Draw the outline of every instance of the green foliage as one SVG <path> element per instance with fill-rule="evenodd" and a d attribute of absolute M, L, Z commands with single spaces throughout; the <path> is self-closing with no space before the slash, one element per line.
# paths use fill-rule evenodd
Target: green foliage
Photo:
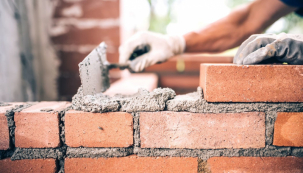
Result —
<path fill-rule="evenodd" d="M 173 17 L 171 13 L 173 4 L 176 0 L 164 0 L 167 5 L 167 10 L 168 8 L 166 15 L 162 16 L 157 15 L 155 11 L 157 1 L 164 1 L 162 0 L 148 0 L 148 2 L 150 6 L 150 23 L 149 30 L 152 31 L 165 34 L 167 25 L 173 20 Z M 277 31 L 277 33 L 285 32 L 286 33 L 290 33 L 303 34 L 303 18 L 294 13 L 292 13 L 282 18 L 283 22 L 283 29 L 280 30 L 282 31 Z M 245 4 L 252 2 L 252 0 L 227 0 L 225 1 L 226 5 L 232 9 L 240 5 Z"/>
<path fill-rule="evenodd" d="M 251 2 L 251 0 L 226 0 L 226 5 L 232 9 L 242 4 L 245 4 Z"/>
<path fill-rule="evenodd" d="M 294 13 L 292 13 L 284 17 L 285 21 L 284 29 L 280 32 L 290 33 L 303 34 L 303 18 L 298 15 Z"/>
<path fill-rule="evenodd" d="M 166 33 L 166 29 L 167 25 L 171 22 L 172 18 L 171 13 L 172 6 L 175 0 L 166 0 L 168 10 L 165 16 L 158 16 L 155 12 L 155 11 L 157 0 L 148 0 L 148 2 L 150 6 L 150 23 L 149 30 L 152 31 L 165 34 Z"/>

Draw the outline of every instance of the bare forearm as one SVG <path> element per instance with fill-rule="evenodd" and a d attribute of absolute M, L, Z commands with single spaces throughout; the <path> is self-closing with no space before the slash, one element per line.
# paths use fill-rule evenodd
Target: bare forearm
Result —
<path fill-rule="evenodd" d="M 263 31 L 274 22 L 283 16 L 295 10 L 295 8 L 288 7 L 281 2 L 277 0 L 257 0 L 245 6 L 240 7 L 232 12 L 227 16 L 211 24 L 204 28 L 199 31 L 189 33 L 184 36 L 186 43 L 186 52 L 221 52 L 234 47 L 238 46 L 246 39 L 252 34 L 259 33 Z"/>

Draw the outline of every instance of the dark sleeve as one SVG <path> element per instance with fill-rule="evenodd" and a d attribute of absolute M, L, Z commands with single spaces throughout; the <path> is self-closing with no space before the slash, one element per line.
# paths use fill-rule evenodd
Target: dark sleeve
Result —
<path fill-rule="evenodd" d="M 287 5 L 293 7 L 297 7 L 298 9 L 294 12 L 296 13 L 302 17 L 303 17 L 303 0 L 279 0 L 282 2 Z"/>

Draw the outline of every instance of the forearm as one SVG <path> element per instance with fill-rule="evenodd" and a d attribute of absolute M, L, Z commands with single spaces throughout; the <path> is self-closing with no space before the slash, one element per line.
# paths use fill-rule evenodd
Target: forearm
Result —
<path fill-rule="evenodd" d="M 211 24 L 204 28 L 199 31 L 189 33 L 184 36 L 186 44 L 186 48 L 185 52 L 221 52 L 234 47 L 238 46 L 246 39 L 251 35 L 256 33 L 260 33 L 266 29 L 270 25 L 281 17 L 295 10 L 295 8 L 288 7 L 281 2 L 277 0 L 257 0 L 245 6 L 238 8 L 232 12 L 227 16 Z"/>

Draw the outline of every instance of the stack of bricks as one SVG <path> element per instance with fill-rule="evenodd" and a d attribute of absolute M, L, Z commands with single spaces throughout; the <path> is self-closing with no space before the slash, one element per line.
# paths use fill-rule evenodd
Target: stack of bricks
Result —
<path fill-rule="evenodd" d="M 118 48 L 120 44 L 120 4 L 119 0 L 111 0 L 107 1 L 101 0 L 91 0 L 87 1 L 83 0 L 59 0 L 53 3 L 56 5 L 52 22 L 53 24 L 51 30 L 51 37 L 52 41 L 60 59 L 61 63 L 59 70 L 60 70 L 59 83 L 59 90 L 60 100 L 71 100 L 72 96 L 76 93 L 80 83 L 78 64 L 98 45 L 103 41 L 108 45 L 107 54 L 107 59 L 111 62 L 118 62 Z"/>
<path fill-rule="evenodd" d="M 190 106 L 181 108 L 174 104 L 174 99 L 167 101 L 165 110 L 156 112 L 118 112 L 94 113 L 71 110 L 69 102 L 12 103 L 4 104 L 0 107 L 0 140 L 1 157 L 0 164 L 1 172 L 112 172 L 258 172 L 303 172 L 303 66 L 277 65 L 259 65 L 249 66 L 202 64 L 201 67 L 200 86 L 203 90 L 203 95 L 195 94 L 200 97 L 198 102 L 192 103 L 193 98 L 182 100 L 182 96 L 175 99 Z"/>

